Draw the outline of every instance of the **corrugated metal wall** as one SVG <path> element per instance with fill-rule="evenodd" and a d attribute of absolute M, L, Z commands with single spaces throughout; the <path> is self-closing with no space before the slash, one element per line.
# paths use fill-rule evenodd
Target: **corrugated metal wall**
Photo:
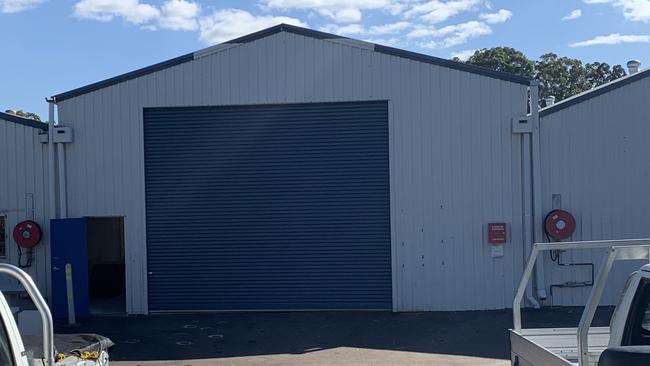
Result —
<path fill-rule="evenodd" d="M 646 105 L 650 97 L 650 78 L 646 78 L 542 117 L 541 126 L 543 204 L 546 213 L 553 208 L 553 194 L 561 194 L 561 207 L 573 213 L 577 220 L 577 230 L 573 240 L 624 239 L 650 237 L 650 143 L 650 121 Z M 606 304 L 615 304 L 629 273 L 639 268 L 640 262 L 623 264 L 617 263 L 602 300 Z M 589 279 L 589 270 L 584 268 L 559 268 L 546 257 L 545 264 L 547 285 L 573 280 L 582 281 Z M 584 305 L 591 288 L 555 289 L 554 303 L 562 305 Z M 596 263 L 598 270 L 604 251 L 579 251 L 565 256 L 566 260 Z"/>
<path fill-rule="evenodd" d="M 4 169 L 0 173 L 0 215 L 6 215 L 8 220 L 7 225 L 7 248 L 8 258 L 0 258 L 0 262 L 7 262 L 18 265 L 18 253 L 16 244 L 13 240 L 11 232 L 18 222 L 28 219 L 32 219 L 38 223 L 43 231 L 43 238 L 39 245 L 34 249 L 34 258 L 32 266 L 27 270 L 34 279 L 43 293 L 47 295 L 50 282 L 49 270 L 50 266 L 49 245 L 49 209 L 47 177 L 48 172 L 47 153 L 47 145 L 40 142 L 37 129 L 0 119 L 0 166 Z M 0 279 L 0 283 L 4 283 L 4 279 Z M 33 206 L 33 215 L 30 211 Z"/>
<path fill-rule="evenodd" d="M 521 224 L 520 137 L 511 134 L 510 117 L 526 113 L 526 86 L 383 54 L 333 40 L 319 40 L 288 33 L 280 33 L 246 44 L 228 47 L 193 61 L 64 101 L 59 104 L 60 121 L 75 128 L 75 142 L 68 146 L 69 216 L 96 215 L 126 215 L 125 230 L 127 265 L 127 302 L 129 312 L 146 312 L 146 247 L 143 142 L 143 107 L 390 100 L 391 215 L 393 258 L 393 304 L 395 310 L 460 310 L 501 308 L 510 306 L 523 261 Z M 503 221 L 511 224 L 511 242 L 506 245 L 504 258 L 493 259 L 483 236 L 488 221 Z"/>

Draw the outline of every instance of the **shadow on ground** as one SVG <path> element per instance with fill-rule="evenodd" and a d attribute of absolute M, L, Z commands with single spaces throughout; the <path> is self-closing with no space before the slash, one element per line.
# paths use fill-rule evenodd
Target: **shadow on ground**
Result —
<path fill-rule="evenodd" d="M 127 317 L 100 317 L 80 319 L 81 326 L 72 328 L 59 324 L 56 328 L 57 333 L 73 333 L 88 332 L 102 334 L 112 339 L 116 345 L 110 354 L 113 361 L 191 360 L 285 354 L 302 354 L 341 347 L 351 348 L 465 356 L 509 360 L 508 328 L 512 325 L 512 311 L 504 311 L 402 313 L 380 312 L 317 312 L 233 313 L 162 315 Z M 583 308 L 555 308 L 540 310 L 525 310 L 523 316 L 524 327 L 556 327 L 577 326 Z M 613 308 L 600 308 L 593 324 L 597 326 L 607 325 Z"/>

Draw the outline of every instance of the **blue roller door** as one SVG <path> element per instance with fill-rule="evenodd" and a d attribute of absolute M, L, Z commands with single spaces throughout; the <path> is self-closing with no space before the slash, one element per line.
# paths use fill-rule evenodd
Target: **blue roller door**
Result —
<path fill-rule="evenodd" d="M 153 311 L 217 310 L 391 309 L 391 268 L 389 194 L 388 111 L 386 102 L 360 103 L 340 103 L 144 109 L 144 122 L 149 309 Z"/>

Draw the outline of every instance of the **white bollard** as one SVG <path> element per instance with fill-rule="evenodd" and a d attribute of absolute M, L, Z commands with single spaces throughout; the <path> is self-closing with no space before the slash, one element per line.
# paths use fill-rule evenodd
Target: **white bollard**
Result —
<path fill-rule="evenodd" d="M 74 298 L 73 288 L 72 273 L 72 268 L 70 262 L 65 267 L 66 286 L 67 296 L 68 320 L 68 325 L 75 325 L 76 323 L 75 313 Z"/>

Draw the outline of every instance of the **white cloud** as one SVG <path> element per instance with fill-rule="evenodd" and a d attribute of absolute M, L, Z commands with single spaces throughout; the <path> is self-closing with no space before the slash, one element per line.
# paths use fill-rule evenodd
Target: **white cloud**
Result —
<path fill-rule="evenodd" d="M 39 4 L 45 0 L 0 0 L 0 12 L 5 13 L 15 13 L 30 9 Z"/>
<path fill-rule="evenodd" d="M 650 22 L 650 0 L 618 0 L 614 2 L 614 5 L 622 9 L 625 17 L 626 18 L 632 21 L 646 22 Z"/>
<path fill-rule="evenodd" d="M 486 23 L 478 21 L 471 21 L 447 26 L 439 29 L 431 28 L 423 28 L 417 29 L 407 34 L 407 38 L 421 38 L 425 37 L 442 38 L 441 40 L 437 40 L 425 41 L 418 43 L 421 47 L 433 49 L 446 48 L 466 43 L 469 39 L 493 33 L 491 27 Z"/>
<path fill-rule="evenodd" d="M 364 39 L 366 42 L 378 44 L 386 46 L 396 46 L 400 44 L 400 40 L 398 38 L 392 37 L 394 38 L 372 38 Z"/>
<path fill-rule="evenodd" d="M 394 34 L 406 29 L 413 27 L 411 23 L 403 21 L 399 22 L 372 26 L 367 28 L 362 24 L 348 24 L 344 25 L 334 24 L 328 24 L 320 28 L 321 31 L 341 35 L 351 36 L 356 35 L 379 36 L 381 35 Z M 388 40 L 384 38 L 379 40 Z M 376 44 L 380 42 L 372 42 Z"/>
<path fill-rule="evenodd" d="M 501 9 L 495 13 L 484 13 L 479 15 L 479 18 L 490 24 L 502 23 L 507 21 L 511 18 L 513 14 L 511 11 L 505 9 Z"/>
<path fill-rule="evenodd" d="M 431 48 L 446 48 L 466 43 L 469 39 L 492 33 L 490 24 L 503 23 L 512 17 L 512 12 L 502 9 L 478 15 L 479 19 L 438 28 L 434 25 L 463 12 L 476 11 L 478 6 L 492 6 L 484 0 L 259 0 L 263 13 L 258 15 L 245 10 L 232 8 L 218 8 L 207 14 L 195 0 L 78 0 L 74 6 L 74 14 L 79 17 L 103 21 L 120 20 L 137 25 L 141 29 L 151 31 L 161 29 L 197 31 L 199 39 L 206 44 L 215 44 L 282 23 L 306 27 L 306 23 L 294 17 L 279 16 L 271 11 L 304 10 L 307 17 L 324 17 L 331 22 L 319 28 L 324 31 L 353 37 L 383 44 L 398 44 L 417 37 L 420 45 Z M 395 21 L 391 23 L 370 25 L 362 23 L 363 11 L 380 11 L 393 14 Z"/>
<path fill-rule="evenodd" d="M 161 27 L 173 30 L 194 30 L 198 29 L 197 15 L 199 15 L 200 9 L 196 3 L 183 0 L 171 0 L 163 4 L 162 9 L 162 14 L 159 23 Z"/>
<path fill-rule="evenodd" d="M 262 5 L 266 8 L 270 9 L 291 10 L 301 10 L 314 11 L 335 21 L 343 23 L 358 22 L 362 19 L 362 10 L 368 10 L 385 9 L 395 15 L 401 13 L 405 7 L 404 1 L 394 0 L 262 0 Z"/>
<path fill-rule="evenodd" d="M 338 11 L 334 13 L 334 19 L 339 22 L 346 23 L 354 22 L 358 22 L 362 19 L 362 14 L 360 10 L 352 8 L 343 9 Z"/>
<path fill-rule="evenodd" d="M 425 21 L 434 24 L 442 22 L 460 13 L 474 9 L 481 1 L 479 0 L 451 0 L 447 1 L 437 0 L 431 0 L 426 2 L 415 5 L 412 8 L 405 12 L 405 17 L 414 17 L 416 16 Z"/>
<path fill-rule="evenodd" d="M 369 28 L 368 33 L 374 35 L 393 34 L 404 30 L 413 27 L 411 23 L 404 21 L 393 23 L 373 26 Z"/>
<path fill-rule="evenodd" d="M 592 39 L 573 43 L 569 44 L 570 47 L 580 47 L 596 45 L 612 45 L 624 43 L 646 43 L 650 42 L 650 35 L 622 35 L 618 33 L 608 34 L 610 35 L 601 36 L 597 36 Z"/>
<path fill-rule="evenodd" d="M 92 19 L 105 22 L 110 21 L 116 18 L 121 18 L 125 21 L 134 24 L 141 25 L 140 29 L 151 30 L 155 30 L 161 28 L 176 30 L 194 30 L 198 29 L 197 17 L 199 16 L 200 10 L 198 4 L 192 1 L 184 0 L 169 0 L 163 3 L 160 8 L 153 5 L 141 2 L 138 0 L 80 0 L 74 6 L 74 14 L 81 18 Z"/>
<path fill-rule="evenodd" d="M 320 28 L 321 31 L 338 35 L 343 35 L 347 36 L 356 35 L 366 34 L 368 32 L 362 24 L 350 24 L 344 25 L 332 24 L 328 24 Z"/>
<path fill-rule="evenodd" d="M 103 21 L 109 21 L 119 16 L 128 22 L 136 24 L 143 24 L 160 17 L 160 11 L 152 5 L 141 3 L 137 0 L 81 0 L 74 5 L 74 14 L 79 17 Z"/>
<path fill-rule="evenodd" d="M 408 2 L 410 0 L 405 0 L 403 1 L 396 1 L 398 2 L 392 1 L 388 6 L 383 9 L 386 9 L 391 15 L 395 16 L 399 15 L 404 12 L 404 11 L 407 7 L 407 4 L 404 2 Z"/>
<path fill-rule="evenodd" d="M 560 19 L 564 20 L 573 20 L 581 17 L 582 16 L 582 12 L 581 9 L 574 9 L 576 10 L 572 10 L 570 13 Z"/>
<path fill-rule="evenodd" d="M 420 27 L 411 31 L 407 34 L 407 38 L 421 38 L 431 36 L 435 36 L 438 34 L 436 29 L 434 27 L 428 28 L 424 27 Z"/>
<path fill-rule="evenodd" d="M 471 21 L 469 22 L 447 26 L 440 29 L 441 34 L 445 34 L 449 35 L 442 41 L 442 47 L 450 47 L 465 43 L 471 38 L 475 38 L 483 35 L 492 34 L 492 29 L 487 24 L 476 21 Z"/>
<path fill-rule="evenodd" d="M 584 3 L 589 4 L 609 4 L 622 10 L 625 18 L 631 21 L 646 22 L 650 22 L 650 0 L 583 0 Z"/>
<path fill-rule="evenodd" d="M 297 19 L 288 17 L 266 16 L 258 16 L 243 10 L 237 9 L 224 9 L 216 11 L 211 15 L 202 17 L 199 21 L 199 26 L 200 32 L 199 36 L 200 40 L 207 44 L 214 44 L 222 42 L 276 25 L 280 23 L 285 23 L 305 27 L 308 25 Z"/>
<path fill-rule="evenodd" d="M 470 57 L 477 51 L 472 49 L 467 49 L 469 50 L 463 50 L 455 52 L 452 52 L 450 56 L 453 58 L 457 57 L 459 59 L 463 61 L 466 61 Z"/>

